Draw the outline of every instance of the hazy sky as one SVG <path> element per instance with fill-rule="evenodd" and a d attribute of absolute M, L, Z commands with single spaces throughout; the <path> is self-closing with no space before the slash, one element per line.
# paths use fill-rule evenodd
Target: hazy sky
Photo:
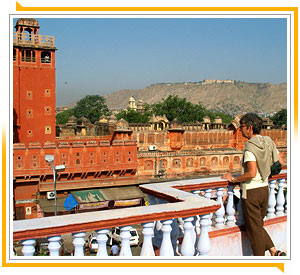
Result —
<path fill-rule="evenodd" d="M 274 84 L 286 82 L 287 44 L 286 19 L 230 18 L 226 19 L 216 18 L 124 18 L 108 18 L 104 19 L 92 18 L 42 18 L 35 17 L 40 23 L 40 34 L 55 36 L 56 56 L 56 98 L 57 106 L 71 103 L 89 94 L 106 94 L 122 89 L 139 89 L 155 83 L 168 82 L 193 82 L 205 79 L 230 79 L 251 82 L 269 82 Z"/>

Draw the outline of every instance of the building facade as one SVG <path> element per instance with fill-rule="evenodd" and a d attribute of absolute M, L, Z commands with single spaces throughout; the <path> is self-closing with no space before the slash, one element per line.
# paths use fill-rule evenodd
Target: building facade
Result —
<path fill-rule="evenodd" d="M 27 144 L 30 142 L 38 142 L 55 141 L 55 53 L 56 49 L 54 45 L 54 36 L 39 35 L 39 24 L 37 20 L 33 19 L 19 19 L 16 23 L 13 44 L 13 117 L 14 139 L 14 143 L 21 142 Z"/>

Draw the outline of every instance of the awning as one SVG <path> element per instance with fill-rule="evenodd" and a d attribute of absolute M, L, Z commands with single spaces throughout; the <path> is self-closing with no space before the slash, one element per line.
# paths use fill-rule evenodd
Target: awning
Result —
<path fill-rule="evenodd" d="M 146 196 L 139 188 L 138 186 L 126 186 L 122 187 L 116 187 L 108 188 L 94 189 L 79 191 L 72 191 L 71 193 L 74 197 L 76 200 L 78 204 L 83 203 L 97 202 L 104 201 L 110 201 L 127 200 L 141 198 L 145 198 Z"/>
<path fill-rule="evenodd" d="M 69 194 L 67 198 L 66 198 L 64 202 L 64 206 L 66 210 L 70 210 L 77 206 L 78 204 L 76 200 L 72 194 Z"/>

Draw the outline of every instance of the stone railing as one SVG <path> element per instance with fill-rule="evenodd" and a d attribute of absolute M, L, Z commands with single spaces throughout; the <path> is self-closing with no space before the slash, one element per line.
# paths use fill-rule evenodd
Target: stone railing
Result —
<path fill-rule="evenodd" d="M 53 48 L 54 46 L 54 36 L 41 35 L 37 35 L 26 33 L 22 33 L 14 32 L 14 34 L 13 43 L 18 45 L 37 46 L 49 47 Z"/>
<path fill-rule="evenodd" d="M 223 230 L 229 230 L 243 224 L 243 218 L 238 206 L 234 206 L 234 198 L 235 186 L 228 186 L 228 182 L 218 177 L 188 180 L 160 183 L 140 185 L 141 190 L 150 197 L 150 205 L 140 207 L 101 211 L 18 221 L 13 221 L 13 241 L 21 241 L 23 246 L 22 251 L 23 256 L 33 256 L 35 251 L 35 243 L 37 238 L 48 237 L 50 256 L 59 256 L 61 235 L 73 233 L 74 256 L 84 256 L 85 234 L 89 231 L 96 231 L 98 245 L 97 257 L 107 257 L 107 234 L 111 227 L 120 227 L 121 249 L 119 256 L 132 256 L 130 244 L 130 230 L 133 224 L 143 224 L 143 241 L 140 256 L 172 256 L 176 255 L 187 256 L 208 256 L 210 251 L 211 235 L 217 230 L 221 235 Z M 284 172 L 270 180 L 270 193 L 267 219 L 286 215 L 286 196 L 284 192 L 287 174 Z M 236 210 L 240 211 L 237 221 Z"/>

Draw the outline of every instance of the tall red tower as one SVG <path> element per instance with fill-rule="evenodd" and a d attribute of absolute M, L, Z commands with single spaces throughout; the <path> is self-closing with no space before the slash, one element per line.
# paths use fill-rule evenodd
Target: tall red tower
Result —
<path fill-rule="evenodd" d="M 55 58 L 54 36 L 39 35 L 39 24 L 37 20 L 33 19 L 18 19 L 16 23 L 13 44 L 13 120 L 14 132 L 13 143 L 25 143 L 26 145 L 30 142 L 38 142 L 42 143 L 46 141 L 54 141 L 56 136 L 55 129 Z"/>

